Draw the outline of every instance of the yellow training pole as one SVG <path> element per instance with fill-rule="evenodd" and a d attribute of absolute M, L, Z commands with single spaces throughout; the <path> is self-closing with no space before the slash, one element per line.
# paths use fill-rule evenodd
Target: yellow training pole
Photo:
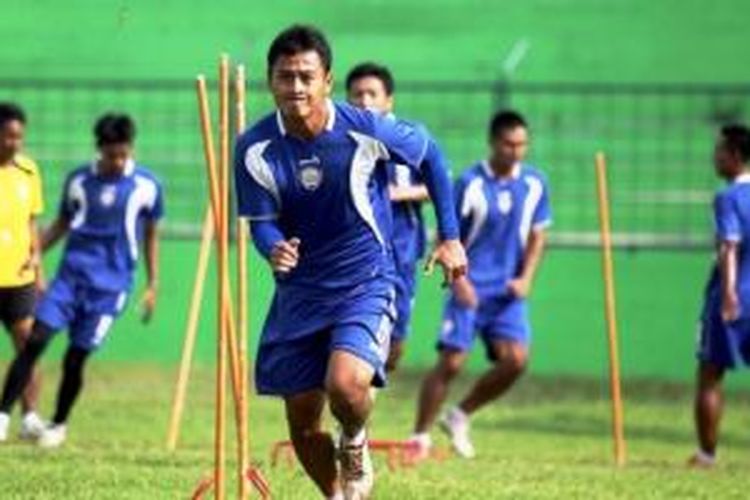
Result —
<path fill-rule="evenodd" d="M 240 377 L 240 398 L 239 402 L 240 424 L 238 431 L 239 447 L 239 493 L 242 500 L 246 499 L 248 495 L 248 481 L 244 478 L 249 465 L 248 398 L 249 400 L 247 341 L 248 343 L 248 323 L 247 302 L 248 298 L 247 283 L 247 235 L 248 229 L 247 220 L 238 216 L 236 229 L 237 233 L 237 283 L 238 288 L 237 307 L 238 357 Z M 243 65 L 237 65 L 234 83 L 236 138 L 244 130 L 246 122 L 246 80 L 245 69 Z"/>
<path fill-rule="evenodd" d="M 217 315 L 217 331 L 218 335 L 217 350 L 216 391 L 214 454 L 214 472 L 213 477 L 215 498 L 223 500 L 225 496 L 224 480 L 225 474 L 225 429 L 226 369 L 226 346 L 224 306 L 225 288 L 221 286 L 223 273 L 223 257 L 224 249 L 222 243 L 225 228 L 222 224 L 222 210 L 219 189 L 209 189 L 212 207 L 216 224 L 218 276 L 217 283 L 218 294 Z M 200 75 L 197 80 L 197 88 L 200 110 L 201 129 L 206 159 L 206 166 L 210 187 L 217 186 L 216 177 L 216 159 L 212 135 L 205 78 Z"/>
<path fill-rule="evenodd" d="M 219 65 L 219 193 L 220 233 L 219 246 L 220 250 L 219 257 L 220 309 L 219 313 L 221 325 L 220 347 L 223 370 L 220 374 L 223 378 L 222 385 L 226 382 L 226 348 L 229 347 L 229 352 L 236 351 L 232 347 L 233 339 L 227 337 L 232 326 L 224 314 L 227 306 L 231 301 L 231 293 L 228 286 L 229 265 L 228 252 L 228 174 L 229 152 L 229 61 L 227 55 L 221 55 Z M 219 484 L 217 479 L 215 494 L 216 498 L 224 498 L 224 484 Z M 230 354 L 233 367 L 236 367 L 236 358 Z M 237 401 L 235 391 L 235 409 Z M 235 377 L 234 384 L 238 385 Z"/>
<path fill-rule="evenodd" d="M 607 325 L 610 366 L 610 386 L 612 405 L 612 432 L 614 444 L 614 457 L 616 465 L 621 466 L 625 464 L 626 458 L 619 366 L 618 342 L 612 249 L 608 191 L 606 161 L 604 153 L 598 152 L 595 157 L 600 228 L 602 251 L 602 263 L 605 291 L 605 316 Z"/>
<path fill-rule="evenodd" d="M 213 217 L 209 207 L 204 217 L 201 235 L 201 240 L 196 273 L 193 287 L 180 364 L 172 407 L 167 439 L 167 451 L 175 451 L 178 439 L 193 355 L 203 292 L 214 232 Z"/>

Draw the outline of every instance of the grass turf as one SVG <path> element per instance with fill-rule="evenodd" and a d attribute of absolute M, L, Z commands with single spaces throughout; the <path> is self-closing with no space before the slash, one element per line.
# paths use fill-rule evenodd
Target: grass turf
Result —
<path fill-rule="evenodd" d="M 480 455 L 470 463 L 453 458 L 391 473 L 381 455 L 375 460 L 378 477 L 375 499 L 542 498 L 746 498 L 745 473 L 750 462 L 746 424 L 750 400 L 748 392 L 731 394 L 722 434 L 721 465 L 713 471 L 690 471 L 683 464 L 693 447 L 689 386 L 642 382 L 626 385 L 626 430 L 630 463 L 620 471 L 611 465 L 608 419 L 609 411 L 602 384 L 578 379 L 529 378 L 523 381 L 508 397 L 476 415 L 472 432 Z M 211 470 L 213 377 L 207 368 L 199 368 L 194 374 L 178 452 L 170 455 L 163 448 L 174 372 L 163 367 L 95 360 L 90 367 L 87 387 L 72 418 L 67 446 L 59 451 L 40 450 L 14 439 L 0 448 L 0 481 L 5 499 L 91 498 L 134 499 L 185 498 L 199 479 Z M 281 402 L 271 399 L 253 399 L 250 413 L 254 455 L 271 483 L 275 498 L 292 499 L 316 498 L 315 490 L 298 467 L 269 467 L 269 448 L 275 440 L 286 438 Z M 418 373 L 403 373 L 378 398 L 372 426 L 372 438 L 401 438 L 407 435 L 413 419 L 413 402 L 419 378 Z M 44 409 L 50 408 L 52 388 L 58 377 L 57 369 L 47 363 Z M 471 379 L 464 376 L 451 393 L 455 398 Z M 445 440 L 435 433 L 438 445 L 445 446 Z M 227 489 L 234 494 L 235 483 L 230 481 Z"/>

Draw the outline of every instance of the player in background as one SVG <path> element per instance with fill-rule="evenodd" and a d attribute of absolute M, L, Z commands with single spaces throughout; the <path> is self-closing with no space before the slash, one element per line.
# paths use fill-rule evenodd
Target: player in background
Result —
<path fill-rule="evenodd" d="M 403 345 L 410 331 L 410 325 L 416 290 L 418 262 L 424 256 L 426 248 L 426 232 L 421 209 L 422 203 L 429 200 L 429 193 L 421 178 L 419 170 L 411 166 L 390 162 L 388 171 L 389 183 L 389 193 L 392 211 L 392 246 L 397 275 L 395 304 L 396 308 L 396 317 L 391 338 L 390 350 L 386 366 L 388 373 L 396 368 L 403 353 Z M 348 74 L 346 80 L 348 102 L 359 107 L 374 110 L 395 120 L 393 112 L 395 84 L 391 72 L 387 67 L 371 62 L 357 64 Z"/>
<path fill-rule="evenodd" d="M 21 153 L 25 136 L 26 120 L 24 111 L 16 104 L 3 102 L 0 107 L 0 321 L 11 335 L 16 352 L 20 351 L 30 335 L 33 321 L 33 311 L 37 295 L 44 287 L 37 222 L 43 210 L 43 197 L 39 169 L 33 160 Z M 46 426 L 36 411 L 40 382 L 39 370 L 34 370 L 22 397 L 22 421 L 20 435 L 22 439 L 36 439 Z M 0 442 L 7 439 L 8 429 L 7 425 L 0 427 Z"/>
<path fill-rule="evenodd" d="M 722 383 L 725 372 L 750 363 L 750 250 L 748 246 L 750 239 L 750 129 L 741 124 L 722 127 L 714 148 L 714 165 L 717 175 L 728 183 L 716 194 L 713 205 L 716 245 L 716 262 L 712 269 L 705 291 L 704 303 L 700 321 L 700 337 L 697 355 L 698 361 L 695 403 L 695 420 L 698 448 L 689 463 L 697 467 L 709 467 L 715 464 L 719 426 L 723 407 Z"/>
<path fill-rule="evenodd" d="M 429 431 L 448 392 L 449 385 L 464 365 L 477 332 L 481 335 L 493 367 L 481 376 L 460 403 L 448 411 L 440 421 L 441 428 L 447 433 L 456 452 L 463 457 L 474 457 L 475 451 L 469 437 L 469 419 L 475 412 L 507 391 L 523 373 L 527 364 L 530 335 L 530 327 L 526 301 L 544 250 L 546 228 L 551 222 L 547 183 L 542 173 L 524 161 L 529 143 L 528 127 L 522 116 L 512 111 L 500 111 L 492 118 L 489 128 L 490 158 L 470 167 L 456 183 L 456 209 L 460 218 L 461 239 L 466 248 L 469 261 L 469 274 L 455 281 L 444 308 L 442 329 L 438 343 L 439 357 L 436 365 L 423 380 L 414 432 L 412 439 L 419 448 L 415 458 L 424 457 L 431 447 Z"/>
<path fill-rule="evenodd" d="M 149 319 L 155 306 L 158 280 L 158 238 L 157 223 L 162 215 L 162 189 L 155 177 L 132 158 L 136 126 L 127 115 L 106 114 L 97 121 L 94 132 L 99 155 L 96 159 L 73 171 L 66 179 L 56 220 L 44 234 L 42 244 L 45 251 L 63 236 L 67 237 L 57 274 L 37 306 L 32 333 L 26 345 L 10 366 L 0 400 L 0 430 L 7 427 L 11 409 L 27 382 L 36 362 L 56 332 L 67 328 L 70 341 L 64 357 L 55 413 L 49 426 L 39 437 L 39 446 L 56 448 L 66 439 L 66 424 L 72 407 L 82 387 L 84 366 L 90 354 L 102 344 L 114 321 L 123 310 L 132 287 L 134 273 L 139 255 L 143 250 L 147 277 L 147 286 L 142 303 L 144 321 Z"/>
<path fill-rule="evenodd" d="M 386 162 L 390 160 L 420 167 L 436 210 L 439 240 L 431 259 L 441 264 L 449 282 L 466 272 L 466 261 L 452 204 L 451 185 L 444 158 L 425 128 L 330 100 L 333 82 L 331 49 L 324 35 L 314 27 L 295 25 L 278 34 L 267 52 L 267 78 L 278 110 L 260 120 L 239 137 L 235 152 L 235 174 L 239 215 L 250 219 L 255 248 L 268 260 L 275 274 L 275 293 L 263 329 L 256 361 L 256 385 L 259 393 L 284 397 L 288 426 L 294 449 L 308 475 L 327 498 L 368 498 L 374 481 L 365 428 L 373 404 L 369 388 L 385 383 L 384 367 L 393 317 L 395 272 L 388 246 L 390 207 Z M 331 436 L 322 427 L 323 409 L 328 404 L 341 430 L 338 451 Z"/>

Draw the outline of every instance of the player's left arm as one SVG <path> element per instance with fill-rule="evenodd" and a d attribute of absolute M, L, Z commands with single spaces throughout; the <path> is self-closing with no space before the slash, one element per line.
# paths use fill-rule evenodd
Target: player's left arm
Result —
<path fill-rule="evenodd" d="M 143 244 L 144 262 L 146 273 L 147 283 L 141 299 L 141 318 L 142 322 L 146 323 L 150 321 L 156 308 L 159 282 L 159 277 L 160 269 L 159 265 L 160 243 L 160 235 L 159 222 L 163 216 L 164 210 L 162 190 L 161 186 L 157 184 L 157 189 L 154 202 L 144 213 L 144 235 Z"/>
<path fill-rule="evenodd" d="M 375 118 L 375 135 L 384 145 L 393 159 L 418 168 L 433 204 L 437 221 L 438 241 L 426 267 L 430 271 L 436 262 L 443 268 L 446 281 L 450 283 L 467 272 L 467 258 L 463 247 L 459 239 L 459 227 L 455 212 L 452 188 L 447 161 L 434 140 L 423 127 L 398 120 L 391 120 L 384 118 Z"/>
<path fill-rule="evenodd" d="M 35 288 L 40 292 L 45 290 L 46 286 L 46 282 L 42 262 L 42 251 L 40 229 L 37 221 L 37 217 L 33 216 L 30 220 L 29 229 L 31 237 L 31 256 L 30 263 L 33 269 L 35 277 Z"/>
<path fill-rule="evenodd" d="M 530 294 L 533 283 L 535 277 L 544 252 L 546 241 L 546 230 L 542 228 L 532 228 L 528 236 L 527 245 L 524 254 L 522 268 L 520 274 L 508 283 L 509 291 L 515 296 L 519 298 L 525 298 Z"/>
<path fill-rule="evenodd" d="M 152 316 L 156 306 L 159 282 L 159 254 L 160 248 L 158 219 L 148 219 L 145 225 L 144 232 L 144 261 L 146 272 L 147 282 L 146 287 L 141 300 L 141 318 L 144 323 L 149 322 Z"/>
<path fill-rule="evenodd" d="M 722 241 L 719 246 L 719 265 L 721 277 L 721 313 L 722 319 L 726 322 L 736 321 L 739 317 L 741 312 L 739 297 L 736 290 L 737 262 L 738 247 L 739 243 L 735 241 Z"/>
<path fill-rule="evenodd" d="M 511 294 L 518 298 L 525 298 L 530 295 L 533 283 L 544 254 L 546 243 L 546 229 L 551 223 L 551 213 L 547 186 L 545 182 L 539 180 L 542 191 L 538 202 L 532 215 L 531 221 L 532 225 L 529 231 L 524 252 L 520 273 L 508 283 L 508 288 Z"/>
<path fill-rule="evenodd" d="M 42 249 L 40 229 L 38 223 L 38 217 L 43 213 L 43 200 L 41 180 L 38 171 L 34 171 L 31 181 L 31 208 L 28 228 L 30 237 L 29 260 L 24 264 L 22 271 L 30 270 L 34 273 L 36 289 L 41 292 L 45 287 L 45 281 L 42 264 Z"/>
<path fill-rule="evenodd" d="M 391 201 L 396 202 L 415 202 L 419 203 L 429 201 L 430 197 L 429 192 L 426 185 L 422 184 L 419 184 L 407 186 L 400 186 L 391 184 L 389 188 L 389 196 Z"/>
<path fill-rule="evenodd" d="M 741 241 L 741 234 L 739 218 L 729 191 L 718 194 L 714 201 L 714 214 L 718 247 L 718 263 L 721 280 L 721 317 L 726 322 L 733 321 L 739 318 L 741 311 L 741 306 L 737 290 L 737 264 L 738 248 Z"/>

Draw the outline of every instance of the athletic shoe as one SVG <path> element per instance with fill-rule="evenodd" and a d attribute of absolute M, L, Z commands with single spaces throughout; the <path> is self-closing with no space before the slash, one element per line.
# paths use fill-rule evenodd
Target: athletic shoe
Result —
<path fill-rule="evenodd" d="M 688 467 L 699 469 L 709 469 L 715 466 L 716 462 L 715 456 L 706 453 L 698 450 L 695 454 L 690 457 L 687 463 Z"/>
<path fill-rule="evenodd" d="M 441 419 L 439 423 L 441 428 L 448 436 L 451 442 L 452 447 L 457 454 L 464 458 L 474 458 L 475 454 L 475 449 L 469 437 L 469 418 L 458 408 L 453 408 L 446 413 Z"/>
<path fill-rule="evenodd" d="M 46 429 L 46 425 L 36 412 L 29 412 L 23 416 L 20 433 L 19 435 L 21 439 L 28 440 L 37 440 Z"/>
<path fill-rule="evenodd" d="M 432 447 L 432 442 L 429 434 L 427 433 L 413 434 L 406 442 L 407 447 L 404 451 L 404 456 L 407 463 L 413 465 L 428 459 L 430 455 Z"/>
<path fill-rule="evenodd" d="M 339 444 L 338 455 L 343 492 L 345 500 L 364 500 L 370 497 L 374 482 L 374 472 L 365 433 L 363 431 L 358 443 L 354 440 L 345 438 L 342 434 Z"/>
<path fill-rule="evenodd" d="M 10 415 L 6 413 L 0 413 L 0 442 L 6 441 L 8 437 L 8 430 L 10 422 Z"/>
<path fill-rule="evenodd" d="M 56 448 L 61 446 L 64 442 L 66 438 L 66 426 L 63 424 L 53 424 L 44 429 L 37 442 L 38 445 L 43 448 Z"/>

